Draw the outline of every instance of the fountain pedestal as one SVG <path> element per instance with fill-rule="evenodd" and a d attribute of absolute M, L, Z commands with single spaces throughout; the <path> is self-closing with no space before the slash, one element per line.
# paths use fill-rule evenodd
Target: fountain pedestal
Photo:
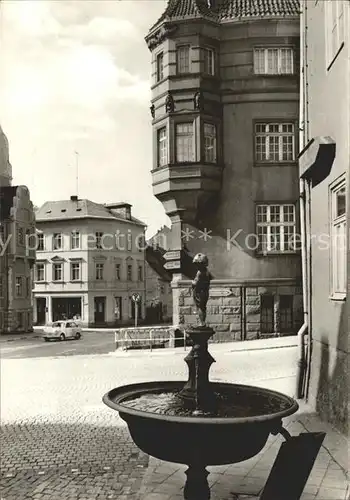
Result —
<path fill-rule="evenodd" d="M 208 351 L 208 341 L 215 333 L 212 328 L 204 326 L 192 327 L 186 331 L 193 343 L 192 349 L 185 359 L 189 373 L 188 380 L 180 392 L 178 396 L 183 400 L 186 407 L 194 410 L 197 415 L 201 413 L 215 412 L 215 395 L 209 380 L 209 370 L 212 364 L 215 360 Z"/>

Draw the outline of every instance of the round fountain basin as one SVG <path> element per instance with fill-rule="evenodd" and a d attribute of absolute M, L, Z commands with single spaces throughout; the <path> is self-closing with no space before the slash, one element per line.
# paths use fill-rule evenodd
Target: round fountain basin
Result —
<path fill-rule="evenodd" d="M 120 416 L 127 424 L 133 441 L 144 452 L 159 459 L 176 463 L 189 464 L 200 461 L 206 465 L 220 465 L 241 462 L 254 456 L 262 450 L 271 432 L 278 432 L 283 418 L 295 413 L 298 409 L 298 404 L 291 398 L 283 394 L 267 389 L 244 385 L 221 383 L 212 383 L 211 386 L 220 401 L 216 414 L 207 414 L 196 416 L 181 406 L 176 395 L 183 387 L 183 382 L 166 382 L 162 381 L 129 385 L 116 388 L 104 395 L 103 402 L 109 407 L 119 412 Z"/>

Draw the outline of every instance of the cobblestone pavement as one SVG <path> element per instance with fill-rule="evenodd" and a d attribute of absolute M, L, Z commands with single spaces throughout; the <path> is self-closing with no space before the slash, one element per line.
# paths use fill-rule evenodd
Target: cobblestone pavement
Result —
<path fill-rule="evenodd" d="M 148 462 L 148 456 L 139 451 L 132 443 L 126 428 L 117 426 L 99 427 L 83 424 L 26 424 L 20 425 L 5 424 L 1 430 L 1 498 L 5 500 L 39 499 L 43 500 L 76 499 L 87 500 L 121 498 L 136 499 Z"/>

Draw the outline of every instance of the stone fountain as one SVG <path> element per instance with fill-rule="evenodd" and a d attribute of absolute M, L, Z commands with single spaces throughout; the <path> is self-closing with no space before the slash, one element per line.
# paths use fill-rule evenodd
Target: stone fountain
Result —
<path fill-rule="evenodd" d="M 185 360 L 189 374 L 187 383 L 164 381 L 134 384 L 116 388 L 104 395 L 103 402 L 111 408 L 119 412 L 120 416 L 127 424 L 132 438 L 137 446 L 147 454 L 163 460 L 188 465 L 184 496 L 185 500 L 210 500 L 210 495 L 206 466 L 211 466 L 238 463 L 253 457 L 262 450 L 270 434 L 281 434 L 288 437 L 288 432 L 282 427 L 282 419 L 296 412 L 299 406 L 293 399 L 283 394 L 270 390 L 251 386 L 225 383 L 213 383 L 209 381 L 209 372 L 211 364 L 215 361 L 208 351 L 208 341 L 215 332 L 206 325 L 206 307 L 209 296 L 211 275 L 208 269 L 208 258 L 203 254 L 198 254 L 192 259 L 198 270 L 192 283 L 193 297 L 198 315 L 198 326 L 187 328 L 186 332 L 194 345 Z"/>

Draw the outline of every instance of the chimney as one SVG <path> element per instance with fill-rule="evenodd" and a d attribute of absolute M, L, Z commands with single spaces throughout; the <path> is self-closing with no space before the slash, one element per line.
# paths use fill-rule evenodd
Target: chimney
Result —
<path fill-rule="evenodd" d="M 78 196 L 74 195 L 73 194 L 70 198 L 71 201 L 73 202 L 77 202 L 78 200 Z"/>

